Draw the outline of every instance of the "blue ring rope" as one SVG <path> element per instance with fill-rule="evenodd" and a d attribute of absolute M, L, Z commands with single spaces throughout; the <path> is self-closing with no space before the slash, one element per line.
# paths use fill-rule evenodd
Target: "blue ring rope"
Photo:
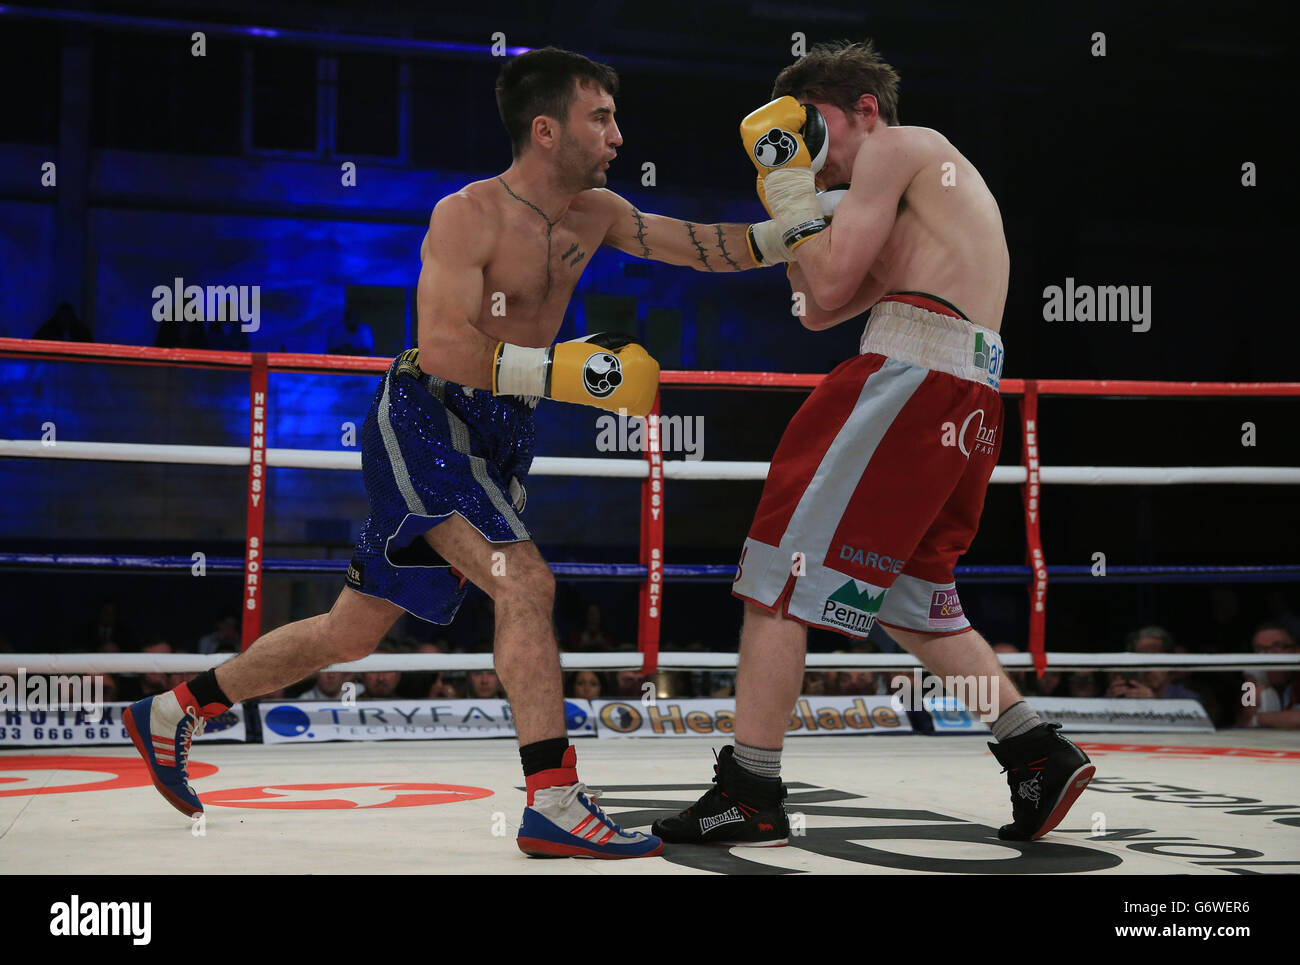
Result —
<path fill-rule="evenodd" d="M 1094 576 L 1089 565 L 1057 565 L 1048 567 L 1049 579 L 1058 583 L 1119 582 L 1123 583 L 1146 582 L 1188 583 L 1217 582 L 1300 582 L 1300 565 L 1219 566 L 1213 565 L 1157 566 L 1107 566 L 1104 576 Z M 46 570 L 190 571 L 195 561 L 184 556 L 14 553 L 0 553 L 0 568 Z M 559 562 L 550 564 L 556 576 L 576 580 L 644 580 L 648 569 L 638 564 Z M 955 567 L 956 577 L 967 583 L 1026 583 L 1031 577 L 1031 568 L 1021 565 L 971 565 Z M 734 564 L 665 564 L 665 579 L 707 582 L 730 582 L 736 573 Z M 345 559 L 266 559 L 263 563 L 264 571 L 286 573 L 344 573 L 349 563 Z M 243 573 L 244 561 L 241 557 L 207 557 L 204 562 L 206 570 L 218 573 Z"/>

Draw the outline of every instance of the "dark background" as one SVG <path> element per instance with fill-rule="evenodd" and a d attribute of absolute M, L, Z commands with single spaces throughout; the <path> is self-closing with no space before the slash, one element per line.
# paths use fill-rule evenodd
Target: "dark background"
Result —
<path fill-rule="evenodd" d="M 491 91 L 502 61 L 487 51 L 497 30 L 511 46 L 563 46 L 612 64 L 623 77 L 617 112 L 625 143 L 609 184 L 644 209 L 702 222 L 761 218 L 736 132 L 739 118 L 768 99 L 773 76 L 791 60 L 791 33 L 818 40 L 871 37 L 902 76 L 901 122 L 940 129 L 980 170 L 1001 205 L 1013 264 L 1005 319 L 1006 377 L 1295 381 L 1300 347 L 1291 305 L 1293 184 L 1282 144 L 1290 141 L 1293 46 L 1281 4 L 1016 4 L 715 2 L 478 4 L 202 3 L 7 6 L 0 20 L 0 335 L 28 337 L 66 300 L 98 342 L 155 344 L 151 289 L 181 275 L 188 283 L 262 285 L 262 328 L 247 339 L 251 350 L 325 352 L 325 332 L 353 307 L 375 328 L 378 355 L 409 344 L 418 247 L 432 205 L 445 193 L 506 168 L 510 154 Z M 861 321 L 807 333 L 788 314 L 788 287 L 779 271 L 720 277 L 647 263 L 605 249 L 592 260 L 559 338 L 610 328 L 636 331 L 667 367 L 822 372 L 855 353 Z M 0 461 L 0 550 L 240 555 L 244 470 L 36 460 Z M 1047 562 L 1085 564 L 1102 551 L 1110 564 L 1296 564 L 1300 514 L 1294 486 L 1048 487 L 1042 501 Z M 247 438 L 246 379 L 217 372 L 5 360 L 0 363 L 0 433 L 32 439 L 52 420 L 61 439 L 235 445 Z M 1297 465 L 1296 401 L 1253 399 L 1165 400 L 1044 399 L 1041 412 L 1044 465 Z M 238 578 L 6 571 L 0 587 L 0 636 L 15 650 L 81 650 L 101 602 L 112 598 L 137 643 L 163 638 L 185 649 L 240 600 Z M 1137 625 L 1160 622 L 1194 652 L 1246 648 L 1253 625 L 1298 610 L 1295 584 L 1127 585 L 1053 583 L 1047 612 L 1050 650 L 1115 650 Z M 549 560 L 636 560 L 638 487 L 631 483 L 534 477 L 526 519 Z M 366 506 L 358 473 L 272 470 L 267 535 L 271 556 L 347 558 Z M 667 496 L 669 562 L 733 563 L 760 492 L 758 483 L 670 483 Z M 704 416 L 706 459 L 767 459 L 802 394 L 664 390 L 664 413 Z M 273 375 L 271 447 L 338 448 L 344 422 L 361 423 L 374 386 L 373 377 Z M 722 584 L 669 584 L 664 601 L 664 645 L 734 646 L 741 610 Z M 1152 286 L 1153 326 L 1043 321 L 1043 290 L 1070 277 L 1082 284 Z M 595 600 L 616 640 L 630 644 L 637 632 L 634 584 L 565 583 L 557 614 L 565 636 Z M 1023 563 L 1024 537 L 1019 488 L 994 485 L 969 563 Z M 965 608 L 990 640 L 1027 641 L 1025 587 L 966 584 Z M 337 591 L 338 579 L 283 576 L 267 581 L 267 626 L 323 610 Z M 539 455 L 595 455 L 595 412 L 543 403 Z M 1018 404 L 1008 399 L 1003 464 L 1019 461 Z M 482 638 L 485 618 L 475 610 L 454 634 L 467 647 Z M 190 56 L 192 30 L 207 32 L 207 57 Z M 339 186 L 341 162 L 357 163 L 357 187 Z M 58 187 L 41 187 L 41 164 L 58 163 Z M 644 162 L 656 164 L 657 186 L 640 185 Z M 250 25 L 302 33 L 250 37 Z M 1242 186 L 1244 163 L 1257 165 L 1257 186 Z M 1242 423 L 1255 423 L 1257 444 L 1242 446 Z M 815 635 L 814 647 L 844 646 L 843 638 Z M 1095 32 L 1105 33 L 1106 56 L 1092 56 Z"/>

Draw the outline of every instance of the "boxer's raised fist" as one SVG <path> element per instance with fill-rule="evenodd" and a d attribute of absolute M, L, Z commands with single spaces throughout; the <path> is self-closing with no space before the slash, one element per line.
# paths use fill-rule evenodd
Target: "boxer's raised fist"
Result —
<path fill-rule="evenodd" d="M 825 161 L 828 148 L 827 130 L 824 118 L 814 106 L 800 104 L 789 95 L 777 99 L 748 115 L 741 123 L 742 140 L 761 177 L 770 171 L 790 167 L 805 167 L 815 174 L 820 171 Z"/>

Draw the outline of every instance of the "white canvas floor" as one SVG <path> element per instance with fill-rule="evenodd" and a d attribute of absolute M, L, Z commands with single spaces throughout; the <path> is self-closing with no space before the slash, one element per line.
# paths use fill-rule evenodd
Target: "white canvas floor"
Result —
<path fill-rule="evenodd" d="M 787 742 L 784 770 L 796 832 L 790 847 L 764 850 L 668 846 L 664 857 L 624 861 L 537 860 L 519 854 L 513 839 L 524 801 L 516 745 L 507 740 L 291 745 L 203 745 L 193 755 L 208 774 L 192 781 L 207 808 L 201 828 L 170 807 L 152 788 L 130 747 L 0 752 L 0 873 L 168 874 L 405 873 L 573 875 L 756 873 L 915 874 L 1239 874 L 1300 872 L 1300 737 L 1282 732 L 1238 731 L 1159 739 L 1151 735 L 1076 737 L 1098 766 L 1097 778 L 1058 829 L 1036 843 L 999 842 L 995 828 L 1010 819 L 1009 790 L 984 742 L 961 737 L 797 738 Z M 708 740 L 578 741 L 579 773 L 590 786 L 606 789 L 601 803 L 627 827 L 646 828 L 655 817 L 678 810 L 699 796 L 713 774 Z"/>

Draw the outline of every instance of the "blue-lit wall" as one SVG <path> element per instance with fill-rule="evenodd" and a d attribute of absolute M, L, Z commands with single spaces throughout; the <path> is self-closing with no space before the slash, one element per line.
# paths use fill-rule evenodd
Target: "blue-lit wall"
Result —
<path fill-rule="evenodd" d="M 316 161 L 193 157 L 106 150 L 92 152 L 93 195 L 86 235 L 93 301 L 82 312 L 99 343 L 153 344 L 159 324 L 152 319 L 153 289 L 181 276 L 187 284 L 260 285 L 261 325 L 248 339 L 252 350 L 324 353 L 326 331 L 342 317 L 348 284 L 414 289 L 419 269 L 418 251 L 429 211 L 440 197 L 492 172 L 441 173 L 362 163 L 354 189 L 340 186 L 337 166 Z M 591 295 L 635 298 L 639 335 L 657 347 L 664 367 L 825 371 L 855 351 L 857 331 L 810 334 L 789 314 L 788 287 L 780 270 L 721 276 L 642 261 L 602 248 L 581 281 L 559 337 L 573 337 L 590 331 L 584 300 Z M 204 539 L 238 541 L 243 533 L 242 470 L 21 460 L 0 462 L 0 488 L 24 496 L 0 506 L 0 541 L 62 546 Z M 37 438 L 48 421 L 62 440 L 217 445 L 247 444 L 247 382 L 237 373 L 80 363 L 6 361 L 0 365 L 8 437 Z M 537 478 L 530 485 L 530 513 L 541 541 L 568 548 L 631 548 L 637 543 L 637 485 Z M 267 533 L 271 543 L 345 547 L 354 539 L 366 508 L 358 473 L 272 470 Z M 372 396 L 375 376 L 275 374 L 271 380 L 270 447 L 339 449 L 346 423 L 361 424 Z M 7 255 L 0 335 L 30 337 L 51 308 L 54 200 L 0 204 L 0 243 Z M 670 392 L 665 393 L 664 414 L 706 415 L 705 455 L 710 458 L 766 458 L 798 397 L 766 402 L 736 393 Z M 702 221 L 750 220 L 762 211 L 752 199 L 629 190 L 610 184 L 642 208 Z M 597 410 L 542 404 L 539 454 L 596 456 Z M 733 551 L 754 501 L 718 500 L 714 483 L 681 495 L 683 512 L 721 513 L 731 532 L 690 525 L 684 534 L 688 543 Z M 18 146 L 1 155 L 0 177 L 17 194 L 44 152 Z M 654 329 L 655 312 L 664 309 L 681 313 L 668 339 Z M 746 411 L 761 414 L 756 426 L 740 430 Z"/>

